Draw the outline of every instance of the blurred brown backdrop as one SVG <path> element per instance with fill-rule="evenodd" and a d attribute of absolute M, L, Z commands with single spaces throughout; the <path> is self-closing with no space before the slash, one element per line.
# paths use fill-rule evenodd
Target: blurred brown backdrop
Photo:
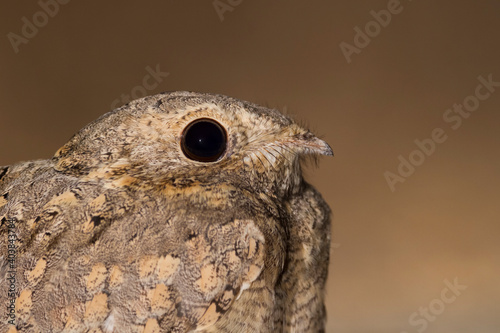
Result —
<path fill-rule="evenodd" d="M 120 102 L 121 94 L 140 94 L 147 71 L 159 68 L 158 84 L 148 94 L 172 90 L 186 90 L 220 93 L 286 110 L 326 138 L 337 154 L 334 159 L 323 158 L 319 170 L 308 169 L 307 178 L 321 190 L 334 210 L 334 243 L 328 290 L 329 332 L 455 332 L 484 333 L 500 331 L 499 156 L 500 87 L 479 88 L 484 100 L 474 100 L 479 75 L 500 82 L 499 1 L 487 0 L 472 2 L 415 0 L 389 1 L 260 1 L 222 0 L 214 2 L 226 11 L 219 16 L 212 1 L 160 1 L 128 2 L 73 1 L 44 9 L 54 16 L 40 14 L 44 6 L 33 0 L 0 3 L 1 50 L 0 87 L 0 165 L 31 159 L 50 157 L 73 133 Z M 412 155 L 414 163 L 421 163 L 405 181 L 395 183 L 393 192 L 383 175 L 387 171 L 397 174 L 399 154 L 407 160 Z M 428 139 L 435 128 L 441 128 L 448 138 L 423 160 L 414 141 Z M 448 109 L 465 101 L 470 109 L 478 108 L 455 129 L 456 123 L 442 119 Z M 468 288 L 450 291 L 445 280 L 453 285 L 454 281 Z M 40 25 L 35 30 L 24 27 L 28 22 Z M 359 37 L 356 27 L 373 37 Z M 340 45 L 354 52 L 347 58 Z"/>

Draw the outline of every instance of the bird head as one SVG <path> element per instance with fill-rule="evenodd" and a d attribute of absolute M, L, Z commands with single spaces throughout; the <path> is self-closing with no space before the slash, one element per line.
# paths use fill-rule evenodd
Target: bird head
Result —
<path fill-rule="evenodd" d="M 329 145 L 279 111 L 220 95 L 185 92 L 171 92 L 143 98 L 132 102 L 103 116 L 80 131 L 55 154 L 56 169 L 62 172 L 76 173 L 91 178 L 109 179 L 116 184 L 164 187 L 187 187 L 191 185 L 230 184 L 237 187 L 284 195 L 301 184 L 300 158 L 304 156 L 334 155 Z"/>

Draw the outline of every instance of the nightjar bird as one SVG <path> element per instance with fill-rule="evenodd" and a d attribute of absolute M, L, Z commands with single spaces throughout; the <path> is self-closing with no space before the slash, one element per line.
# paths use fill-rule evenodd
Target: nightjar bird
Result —
<path fill-rule="evenodd" d="M 334 154 L 328 144 L 277 111 L 220 95 L 185 92 L 170 92 L 136 100 L 103 116 L 80 131 L 50 159 L 20 163 L 0 168 L 0 332 L 90 332 L 94 333 L 231 332 L 323 332 L 326 318 L 324 303 L 330 244 L 330 209 L 318 192 L 303 179 L 301 168 L 302 157 Z"/>

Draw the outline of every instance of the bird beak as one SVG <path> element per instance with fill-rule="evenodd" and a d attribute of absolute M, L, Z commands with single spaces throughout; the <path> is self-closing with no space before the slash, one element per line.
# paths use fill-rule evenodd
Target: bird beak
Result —
<path fill-rule="evenodd" d="M 333 156 L 334 154 L 331 147 L 327 144 L 324 140 L 320 139 L 310 132 L 303 130 L 295 130 L 295 134 L 287 133 L 282 141 L 282 143 L 298 151 L 299 153 L 306 154 Z"/>
<path fill-rule="evenodd" d="M 310 133 L 306 133 L 303 137 L 296 141 L 297 146 L 301 147 L 303 149 L 303 153 L 308 154 L 313 154 L 329 156 L 333 156 L 334 154 L 332 148 L 324 141 L 315 136 Z"/>

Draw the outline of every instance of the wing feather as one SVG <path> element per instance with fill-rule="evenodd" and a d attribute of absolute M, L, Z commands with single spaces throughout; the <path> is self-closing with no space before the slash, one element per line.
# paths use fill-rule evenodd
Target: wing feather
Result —
<path fill-rule="evenodd" d="M 264 266 L 265 238 L 253 219 L 226 218 L 239 215 L 237 209 L 229 210 L 185 209 L 182 200 L 152 195 L 128 186 L 110 185 L 109 179 L 79 179 L 57 173 L 46 163 L 0 168 L 0 198 L 8 192 L 7 198 L 0 202 L 0 219 L 16 221 L 18 242 L 16 291 L 17 329 L 21 331 L 30 327 L 45 331 L 65 331 L 85 332 L 100 328 L 104 332 L 133 332 L 157 328 L 162 332 L 202 331 L 214 326 L 231 307 L 239 296 L 260 276 Z M 0 230 L 0 284 L 6 285 L 7 228 L 4 222 Z M 0 295 L 0 303 L 5 304 L 9 299 L 4 287 Z M 6 322 L 0 322 L 0 331 L 7 331 Z M 31 185 L 32 191 L 25 191 Z"/>

